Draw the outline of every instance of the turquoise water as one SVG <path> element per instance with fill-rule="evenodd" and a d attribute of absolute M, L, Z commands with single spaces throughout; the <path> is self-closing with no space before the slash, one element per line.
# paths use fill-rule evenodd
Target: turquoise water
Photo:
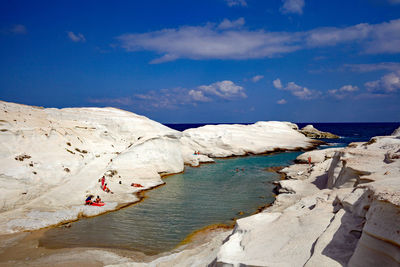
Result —
<path fill-rule="evenodd" d="M 141 202 L 124 209 L 93 218 L 83 219 L 73 223 L 71 228 L 55 228 L 47 231 L 40 241 L 40 245 L 53 248 L 90 246 L 88 247 L 106 247 L 132 249 L 149 254 L 155 254 L 171 250 L 190 234 L 197 230 L 212 224 L 233 224 L 233 219 L 247 216 L 257 211 L 257 207 L 273 202 L 274 198 L 272 192 L 273 186 L 272 181 L 279 179 L 277 174 L 265 171 L 265 168 L 273 166 L 289 165 L 301 152 L 289 152 L 271 155 L 242 157 L 226 159 L 217 159 L 215 164 L 205 164 L 198 168 L 187 167 L 184 173 L 165 178 L 166 185 L 157 188 L 146 193 L 147 198 Z M 241 169 L 238 173 L 235 168 Z"/>

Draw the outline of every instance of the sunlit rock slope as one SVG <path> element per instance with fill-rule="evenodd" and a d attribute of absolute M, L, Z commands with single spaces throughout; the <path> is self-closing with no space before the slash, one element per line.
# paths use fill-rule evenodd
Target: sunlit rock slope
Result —
<path fill-rule="evenodd" d="M 222 157 L 252 153 L 262 153 L 282 149 L 310 148 L 315 145 L 313 141 L 296 131 L 297 126 L 286 122 L 259 122 L 253 125 L 224 125 L 206 126 L 181 132 L 176 131 L 145 117 L 114 108 L 85 108 L 47 109 L 5 102 L 0 101 L 0 233 L 6 233 L 40 228 L 77 219 L 81 216 L 93 216 L 139 200 L 135 192 L 162 184 L 162 175 L 183 172 L 185 164 L 196 166 L 203 162 L 213 162 L 212 157 Z M 104 207 L 83 206 L 85 198 L 91 194 L 98 195 L 107 203 Z M 106 193 L 101 189 L 99 179 L 105 174 L 107 185 L 113 193 Z M 132 183 L 139 184 L 144 187 L 132 187 Z"/>
<path fill-rule="evenodd" d="M 213 265 L 254 266 L 400 266 L 400 129 L 396 129 L 392 136 L 375 137 L 365 143 L 353 143 L 345 148 L 335 148 L 306 152 L 296 159 L 304 164 L 293 165 L 282 170 L 287 176 L 286 180 L 279 181 L 278 186 L 279 193 L 273 206 L 256 215 L 238 220 L 233 232 L 220 249 Z M 312 163 L 308 164 L 309 156 Z"/>

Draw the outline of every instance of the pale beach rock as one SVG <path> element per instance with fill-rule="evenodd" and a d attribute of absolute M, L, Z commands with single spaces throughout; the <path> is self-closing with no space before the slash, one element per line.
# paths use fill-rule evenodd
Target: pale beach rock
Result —
<path fill-rule="evenodd" d="M 315 150 L 309 151 L 302 154 L 297 157 L 296 160 L 297 161 L 301 163 L 308 163 L 308 158 L 312 159 L 311 160 L 311 163 L 320 163 L 328 159 L 333 157 L 335 152 L 341 149 L 337 148 L 327 148 L 329 149 Z"/>
<path fill-rule="evenodd" d="M 312 255 L 304 266 L 310 267 L 317 266 L 346 266 L 356 247 L 361 231 L 361 227 L 362 219 L 353 216 L 342 209 L 335 214 L 335 215 L 332 221 L 321 235 L 316 241 Z"/>
<path fill-rule="evenodd" d="M 246 265 L 257 266 L 301 266 L 305 264 L 309 258 L 311 250 L 315 241 L 326 228 L 334 214 L 326 208 L 327 204 L 323 201 L 318 201 L 314 198 L 311 206 L 307 206 L 303 205 L 299 208 L 286 210 L 282 213 L 273 213 L 265 212 L 246 218 L 237 221 L 237 225 L 233 233 L 225 244 L 221 248 L 217 257 L 217 263 L 224 264 L 231 264 L 234 266 Z"/>
<path fill-rule="evenodd" d="M 298 161 L 306 164 L 296 164 L 282 169 L 289 179 L 277 182 L 280 194 L 276 197 L 275 203 L 260 214 L 238 220 L 235 230 L 219 251 L 215 266 L 227 264 L 231 266 L 253 265 L 262 266 L 400 266 L 400 157 L 395 156 L 400 152 L 400 139 L 395 136 L 372 137 L 367 143 L 353 143 L 347 147 L 307 152 L 298 157 Z M 305 217 L 314 219 L 306 224 L 297 224 Z M 310 166 L 307 162 L 310 155 L 315 159 Z M 260 215 L 265 213 L 270 215 Z M 313 228 L 314 232 L 309 232 Z"/>
<path fill-rule="evenodd" d="M 117 208 L 139 200 L 136 192 L 163 184 L 162 176 L 184 171 L 185 164 L 195 166 L 213 161 L 212 157 L 223 157 L 236 155 L 255 154 L 279 150 L 307 149 L 316 146 L 314 141 L 297 132 L 297 125 L 287 122 L 261 122 L 251 125 L 220 125 L 206 126 L 181 132 L 169 128 L 145 117 L 114 108 L 85 108 L 47 109 L 5 102 L 0 101 L 0 213 L 0 233 L 37 229 L 77 219 L 81 216 L 94 216 Z M 107 204 L 103 207 L 83 206 L 84 199 L 90 194 L 100 196 Z M 106 193 L 101 189 L 99 179 L 105 174 L 107 185 L 113 193 Z M 132 187 L 133 182 L 144 187 Z"/>
<path fill-rule="evenodd" d="M 205 155 L 212 157 L 227 157 L 236 155 L 257 154 L 271 152 L 277 150 L 295 150 L 301 148 L 313 147 L 308 138 L 294 130 L 290 123 L 270 121 L 272 122 L 260 122 L 250 125 L 208 125 L 197 128 L 185 130 L 181 139 L 182 143 Z"/>
<path fill-rule="evenodd" d="M 376 265 L 393 266 L 400 266 L 400 215 L 400 206 L 389 202 L 378 200 L 374 200 L 366 216 L 366 221 L 359 244 L 356 249 L 349 263 L 349 266 L 372 266 Z"/>

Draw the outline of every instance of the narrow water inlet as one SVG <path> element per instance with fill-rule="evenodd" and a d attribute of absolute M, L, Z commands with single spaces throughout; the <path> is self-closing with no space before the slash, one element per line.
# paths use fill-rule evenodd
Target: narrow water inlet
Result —
<path fill-rule="evenodd" d="M 212 224 L 232 224 L 234 219 L 250 215 L 257 211 L 258 207 L 274 201 L 272 190 L 273 186 L 272 181 L 280 179 L 277 174 L 265 171 L 266 167 L 288 165 L 302 152 L 287 152 L 277 154 L 221 159 L 217 159 L 215 164 L 206 164 L 198 168 L 187 167 L 184 173 L 170 176 L 165 180 L 167 184 L 145 193 L 147 198 L 142 202 L 116 212 L 108 213 L 97 217 L 79 220 L 69 228 L 58 227 L 48 230 L 40 240 L 40 245 L 49 248 L 82 247 L 95 247 L 118 248 L 136 250 L 148 254 L 155 254 L 172 250 L 192 232 Z"/>

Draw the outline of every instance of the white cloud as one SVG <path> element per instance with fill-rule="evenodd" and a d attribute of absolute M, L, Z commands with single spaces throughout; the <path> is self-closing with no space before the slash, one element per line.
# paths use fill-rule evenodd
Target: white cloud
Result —
<path fill-rule="evenodd" d="M 325 28 L 320 28 L 306 32 L 306 42 L 309 47 L 315 47 L 332 46 L 343 43 L 359 42 L 363 48 L 363 52 L 368 54 L 387 53 L 400 53 L 400 19 L 391 21 L 373 25 L 366 23 L 356 25 L 344 28 L 337 28 L 333 27 Z"/>
<path fill-rule="evenodd" d="M 228 19 L 224 19 L 218 26 L 218 29 L 222 29 L 223 30 L 228 29 L 239 28 L 245 24 L 245 21 L 243 17 L 240 18 L 232 21 Z"/>
<path fill-rule="evenodd" d="M 128 51 L 135 51 L 150 50 L 164 55 L 150 63 L 160 63 L 175 60 L 179 58 L 188 58 L 197 60 L 206 59 L 242 59 L 272 57 L 297 50 L 299 47 L 292 42 L 292 34 L 284 33 L 267 33 L 262 30 L 258 31 L 236 30 L 221 30 L 216 26 L 208 23 L 206 26 L 194 27 L 186 26 L 176 29 L 166 29 L 158 31 L 140 34 L 125 34 L 116 38 L 120 41 L 122 47 Z"/>
<path fill-rule="evenodd" d="M 74 42 L 86 42 L 86 40 L 83 34 L 80 33 L 76 34 L 75 33 L 70 31 L 71 32 L 67 32 L 68 37 Z"/>
<path fill-rule="evenodd" d="M 342 87 L 339 90 L 339 91 L 344 92 L 353 92 L 358 90 L 360 89 L 356 86 L 348 85 L 346 85 Z"/>
<path fill-rule="evenodd" d="M 336 45 L 340 43 L 351 42 L 353 41 L 366 39 L 369 35 L 371 31 L 370 25 L 365 23 L 361 24 L 344 28 L 328 27 L 322 28 L 318 28 L 307 32 L 306 36 L 306 40 L 307 44 L 311 47 L 326 46 L 332 46 Z"/>
<path fill-rule="evenodd" d="M 237 85 L 231 81 L 226 80 L 207 85 L 203 85 L 198 87 L 198 91 L 199 90 L 206 94 L 210 95 L 214 95 L 224 99 L 242 98 L 246 98 L 247 96 L 243 87 Z"/>
<path fill-rule="evenodd" d="M 208 23 L 204 26 L 185 26 L 175 29 L 170 29 L 138 34 L 125 34 L 117 37 L 121 47 L 128 51 L 154 51 L 162 56 L 150 63 L 159 63 L 171 61 L 181 58 L 187 58 L 196 60 L 209 59 L 255 59 L 279 56 L 283 54 L 305 49 L 333 46 L 342 44 L 351 43 L 355 47 L 360 48 L 360 52 L 369 53 L 400 53 L 400 19 L 373 25 L 367 23 L 341 28 L 332 27 L 326 28 L 319 28 L 304 32 L 267 32 L 263 30 L 236 29 L 244 21 L 240 20 L 223 22 L 222 30 L 217 24 Z M 71 32 L 72 40 L 77 40 L 77 36 Z"/>
<path fill-rule="evenodd" d="M 188 93 L 191 98 L 195 101 L 203 102 L 207 102 L 211 101 L 211 98 L 205 96 L 203 92 L 203 91 L 191 89 Z"/>
<path fill-rule="evenodd" d="M 250 79 L 254 82 L 257 82 L 264 78 L 264 76 L 262 75 L 257 75 L 253 77 Z"/>
<path fill-rule="evenodd" d="M 192 89 L 181 88 L 165 89 L 159 90 L 157 91 L 153 90 L 143 94 L 135 94 L 132 100 L 134 104 L 144 109 L 159 108 L 175 109 L 176 108 L 183 105 L 195 105 L 202 102 L 208 102 L 217 101 L 218 99 L 222 99 L 230 101 L 240 98 L 246 98 L 245 89 L 231 81 L 221 81 L 207 85 L 202 85 Z"/>
<path fill-rule="evenodd" d="M 399 90 L 400 92 L 400 71 L 396 71 L 385 75 L 378 80 L 367 82 L 365 83 L 365 87 L 366 87 L 368 91 L 373 92 L 394 93 L 398 91 Z"/>
<path fill-rule="evenodd" d="M 281 99 L 277 101 L 277 105 L 278 104 L 282 105 L 287 103 L 288 102 L 284 99 Z"/>
<path fill-rule="evenodd" d="M 247 6 L 247 2 L 244 0 L 225 0 L 225 2 L 226 2 L 228 6 L 232 7 L 233 6 Z"/>
<path fill-rule="evenodd" d="M 282 89 L 283 87 L 280 79 L 279 78 L 273 81 L 273 86 L 277 89 Z"/>
<path fill-rule="evenodd" d="M 286 87 L 283 87 L 281 82 L 280 79 L 277 79 L 273 81 L 274 87 L 281 90 L 289 91 L 293 95 L 300 99 L 304 100 L 308 100 L 317 98 L 321 96 L 323 94 L 319 91 L 315 90 L 311 90 L 306 87 L 301 86 L 296 84 L 297 83 L 291 82 L 287 83 Z"/>
<path fill-rule="evenodd" d="M 9 31 L 14 34 L 26 34 L 27 32 L 27 30 L 25 26 L 21 24 L 16 24 L 18 25 L 13 25 L 10 29 Z"/>
<path fill-rule="evenodd" d="M 303 13 L 303 9 L 305 4 L 304 0 L 282 0 L 283 4 L 283 5 L 280 10 L 281 10 L 281 12 L 285 14 L 290 13 L 302 14 Z"/>
<path fill-rule="evenodd" d="M 345 64 L 344 67 L 345 68 L 355 72 L 370 72 L 374 71 L 383 70 L 393 71 L 400 70 L 400 63 L 396 62 L 380 62 L 382 63 L 366 64 Z"/>
<path fill-rule="evenodd" d="M 337 98 L 341 99 L 350 95 L 348 94 L 351 93 L 359 90 L 360 89 L 356 86 L 349 85 L 345 85 L 338 89 L 328 90 L 328 93 L 333 96 Z"/>

